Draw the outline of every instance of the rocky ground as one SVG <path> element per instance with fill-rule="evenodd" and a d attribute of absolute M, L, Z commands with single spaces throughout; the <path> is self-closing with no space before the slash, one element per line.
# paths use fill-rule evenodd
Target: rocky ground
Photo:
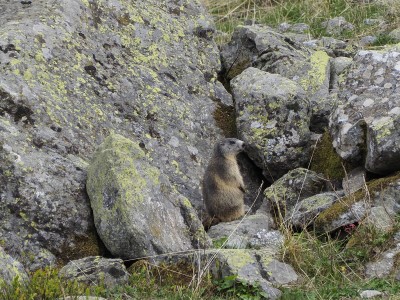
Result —
<path fill-rule="evenodd" d="M 194 0 L 181 5 L 174 2 L 86 1 L 68 1 L 0 2 L 0 260 L 2 281 L 10 282 L 17 274 L 22 281 L 29 281 L 29 272 L 48 266 L 70 262 L 60 272 L 69 278 L 88 279 L 80 270 L 91 269 L 90 282 L 96 282 L 96 274 L 107 274 L 107 284 L 114 285 L 126 281 L 126 270 L 122 260 L 100 258 L 105 255 L 128 260 L 147 258 L 157 262 L 196 261 L 217 278 L 232 275 L 247 283 L 258 282 L 272 300 L 281 296 L 280 287 L 298 283 L 299 277 L 293 267 L 282 261 L 280 253 L 286 239 L 282 228 L 294 228 L 297 232 L 310 227 L 325 235 L 360 224 L 370 224 L 383 231 L 393 230 L 400 208 L 400 45 L 393 45 L 377 50 L 367 50 L 330 37 L 310 40 L 301 33 L 301 24 L 273 28 L 263 25 L 247 25 L 236 28 L 230 42 L 218 48 L 214 41 L 216 33 L 212 20 L 203 7 Z M 200 181 L 215 141 L 224 136 L 237 136 L 248 145 L 246 153 L 239 158 L 247 188 L 246 202 L 250 210 L 244 219 L 214 226 L 206 233 L 201 223 L 203 212 Z M 365 277 L 381 277 L 400 273 L 393 257 L 399 253 L 398 245 L 382 254 L 382 258 L 365 266 Z M 332 31 L 351 28 L 344 20 L 327 20 L 326 27 Z"/>

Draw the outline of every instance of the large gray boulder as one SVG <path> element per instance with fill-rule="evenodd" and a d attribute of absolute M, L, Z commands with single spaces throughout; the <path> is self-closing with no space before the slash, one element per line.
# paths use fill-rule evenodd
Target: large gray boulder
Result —
<path fill-rule="evenodd" d="M 271 203 L 277 214 L 284 218 L 291 216 L 295 207 L 304 199 L 311 197 L 325 190 L 326 186 L 326 182 L 322 176 L 315 172 L 304 168 L 297 168 L 289 172 L 276 181 L 269 187 L 264 192 L 265 201 Z"/>
<path fill-rule="evenodd" d="M 246 151 L 251 159 L 262 169 L 265 176 L 273 181 L 292 169 L 305 165 L 309 159 L 310 125 L 309 104 L 301 87 L 295 82 L 279 75 L 265 72 L 255 68 L 248 68 L 230 82 L 236 105 L 237 117 L 237 125 L 239 137 L 246 142 Z"/>
<path fill-rule="evenodd" d="M 221 47 L 221 53 L 223 69 L 228 80 L 232 79 L 248 68 L 252 66 L 256 67 L 266 72 L 278 74 L 291 79 L 296 75 L 298 70 L 303 66 L 305 58 L 309 57 L 313 51 L 297 43 L 292 41 L 284 35 L 277 32 L 268 26 L 256 25 L 252 26 L 238 26 L 233 34 L 231 41 L 227 44 Z"/>
<path fill-rule="evenodd" d="M 328 117 L 333 107 L 333 102 L 329 94 L 330 72 L 330 59 L 326 52 L 322 51 L 315 51 L 308 48 L 297 42 L 287 35 L 278 33 L 266 26 L 256 25 L 252 26 L 238 26 L 235 31 L 230 42 L 222 47 L 221 53 L 224 75 L 227 80 L 231 80 L 249 67 L 254 67 L 267 72 L 281 75 L 298 83 L 305 92 L 310 105 L 311 118 L 311 122 L 310 126 L 312 131 L 321 133 L 328 124 Z"/>
<path fill-rule="evenodd" d="M 99 147 L 88 170 L 87 191 L 90 199 L 97 231 L 108 250 L 115 256 L 127 259 L 132 259 L 192 249 L 193 246 L 207 246 L 207 238 L 200 221 L 195 222 L 197 217 L 193 208 L 191 214 L 187 214 L 186 221 L 180 211 L 185 206 L 191 207 L 190 202 L 176 191 L 166 176 L 157 168 L 151 165 L 149 158 L 137 142 L 133 142 L 117 134 L 112 134 Z"/>
<path fill-rule="evenodd" d="M 400 52 L 392 50 L 384 51 L 360 51 L 356 56 L 339 95 L 341 103 L 333 113 L 330 120 L 330 126 L 333 137 L 333 144 L 340 156 L 347 161 L 360 164 L 365 160 L 365 168 L 372 173 L 387 174 L 400 169 L 400 131 Z"/>
<path fill-rule="evenodd" d="M 213 114 L 217 102 L 232 104 L 230 97 L 215 77 L 220 66 L 218 49 L 212 39 L 214 27 L 204 8 L 196 0 L 183 4 L 173 1 L 118 1 L 51 0 L 47 1 L 0 1 L 0 232 L 0 240 L 7 240 L 5 250 L 31 269 L 55 263 L 56 256 L 66 260 L 99 253 L 88 198 L 85 190 L 86 168 L 95 148 L 112 132 L 123 132 L 125 136 L 138 142 L 154 166 L 164 173 L 178 192 L 190 200 L 197 209 L 201 207 L 200 181 L 206 160 L 212 151 L 212 145 L 221 132 L 214 123 Z"/>

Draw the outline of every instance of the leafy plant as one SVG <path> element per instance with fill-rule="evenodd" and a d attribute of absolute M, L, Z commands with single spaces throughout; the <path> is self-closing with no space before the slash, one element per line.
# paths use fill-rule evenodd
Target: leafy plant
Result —
<path fill-rule="evenodd" d="M 264 292 L 262 290 L 259 285 L 255 284 L 256 285 L 251 285 L 242 281 L 238 280 L 236 275 L 230 275 L 232 276 L 227 276 L 219 280 L 214 281 L 214 283 L 217 287 L 218 292 L 237 297 L 244 300 L 255 300 L 268 299 L 268 295 Z"/>

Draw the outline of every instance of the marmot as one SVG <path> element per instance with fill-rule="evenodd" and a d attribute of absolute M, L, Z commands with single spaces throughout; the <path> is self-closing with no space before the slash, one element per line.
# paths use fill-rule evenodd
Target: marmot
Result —
<path fill-rule="evenodd" d="M 239 152 L 243 151 L 245 145 L 243 141 L 233 138 L 228 138 L 218 142 L 215 147 L 211 158 L 205 172 L 202 184 L 202 188 L 203 198 L 207 212 L 213 220 L 212 224 L 219 221 L 228 222 L 239 218 L 244 215 L 244 195 L 245 191 L 243 179 L 240 172 L 236 157 Z"/>

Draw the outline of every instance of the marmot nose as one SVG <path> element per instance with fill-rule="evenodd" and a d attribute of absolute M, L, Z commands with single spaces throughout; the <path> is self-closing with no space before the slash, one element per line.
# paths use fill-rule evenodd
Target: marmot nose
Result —
<path fill-rule="evenodd" d="M 244 143 L 242 143 L 242 148 L 245 148 L 246 146 L 246 144 Z"/>

